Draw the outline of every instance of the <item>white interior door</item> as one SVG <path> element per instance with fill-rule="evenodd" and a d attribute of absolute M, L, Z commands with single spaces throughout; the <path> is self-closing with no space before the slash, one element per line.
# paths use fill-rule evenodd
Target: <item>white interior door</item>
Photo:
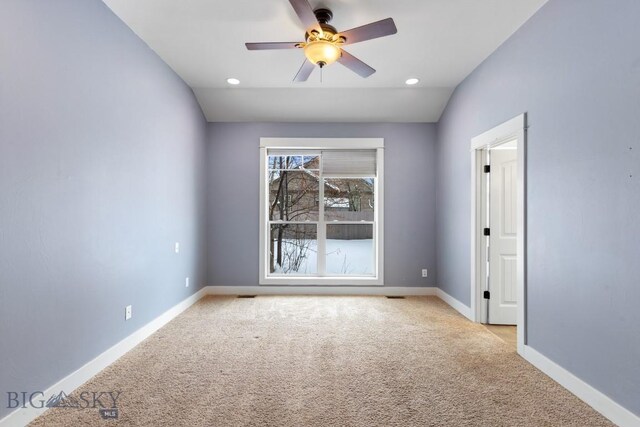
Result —
<path fill-rule="evenodd" d="M 489 288 L 490 292 L 489 307 L 489 323 L 496 324 L 515 325 L 517 321 L 517 186 L 517 148 L 514 143 L 508 143 L 490 150 L 490 191 L 489 226 L 490 230 L 489 243 Z"/>

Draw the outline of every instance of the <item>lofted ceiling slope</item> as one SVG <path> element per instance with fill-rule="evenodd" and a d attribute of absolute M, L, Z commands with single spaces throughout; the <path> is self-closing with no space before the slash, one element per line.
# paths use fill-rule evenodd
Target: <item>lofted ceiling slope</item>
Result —
<path fill-rule="evenodd" d="M 116 14 L 192 87 L 209 121 L 369 122 L 434 122 L 438 120 L 454 88 L 541 7 L 547 0 L 369 0 L 309 0 L 312 8 L 327 7 L 335 13 L 331 24 L 341 31 L 389 17 L 394 19 L 398 29 L 398 34 L 349 46 L 345 49 L 377 70 L 371 77 L 363 79 L 337 63 L 326 67 L 321 74 L 317 68 L 306 83 L 294 83 L 293 79 L 305 57 L 302 50 L 247 51 L 244 42 L 281 41 L 304 41 L 304 31 L 288 0 L 103 0 Z M 230 77 L 238 78 L 242 84 L 231 87 L 225 80 Z M 416 86 L 406 86 L 404 82 L 411 77 L 421 80 Z"/>

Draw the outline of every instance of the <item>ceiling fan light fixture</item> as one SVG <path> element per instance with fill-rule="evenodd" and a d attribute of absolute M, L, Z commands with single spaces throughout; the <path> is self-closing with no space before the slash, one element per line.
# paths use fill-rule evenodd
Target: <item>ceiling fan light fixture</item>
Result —
<path fill-rule="evenodd" d="M 322 67 L 337 62 L 364 78 L 371 76 L 376 70 L 341 48 L 348 45 L 391 35 L 396 34 L 398 30 L 392 18 L 388 18 L 357 27 L 340 33 L 330 23 L 333 17 L 333 11 L 323 7 L 314 10 L 309 3 L 309 0 L 288 0 L 306 30 L 303 42 L 283 42 L 245 43 L 248 50 L 264 50 L 297 49 L 303 50 L 306 58 L 293 81 L 298 82 L 306 82 L 316 66 Z"/>
<path fill-rule="evenodd" d="M 240 80 L 236 78 L 229 78 L 226 80 L 228 84 L 233 85 L 238 85 L 240 84 Z"/>
<path fill-rule="evenodd" d="M 417 78 L 410 78 L 406 80 L 405 84 L 408 85 L 417 85 L 415 84 L 419 83 L 419 79 Z"/>
<path fill-rule="evenodd" d="M 313 63 L 322 67 L 336 62 L 341 57 L 341 49 L 333 43 L 325 40 L 317 40 L 315 41 L 311 41 L 304 46 L 304 52 L 307 59 Z"/>

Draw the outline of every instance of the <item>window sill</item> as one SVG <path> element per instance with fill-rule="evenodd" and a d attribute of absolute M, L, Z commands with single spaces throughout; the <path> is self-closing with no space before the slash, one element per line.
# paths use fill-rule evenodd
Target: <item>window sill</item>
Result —
<path fill-rule="evenodd" d="M 384 286 L 383 279 L 379 277 L 314 277 L 294 276 L 292 277 L 262 277 L 259 281 L 259 285 L 264 286 L 274 285 L 297 286 Z"/>

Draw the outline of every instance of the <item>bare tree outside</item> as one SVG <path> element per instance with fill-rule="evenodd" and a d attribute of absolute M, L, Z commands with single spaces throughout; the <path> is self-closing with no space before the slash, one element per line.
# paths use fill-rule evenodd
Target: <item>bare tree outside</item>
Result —
<path fill-rule="evenodd" d="M 297 222 L 318 221 L 319 175 L 317 156 L 269 156 L 269 221 L 282 221 L 282 223 L 271 224 L 270 243 L 270 273 L 274 272 L 286 274 L 295 273 L 307 273 L 311 271 L 300 271 L 308 257 L 310 250 L 317 250 L 314 243 L 317 239 L 317 226 L 313 224 L 301 224 Z"/>

